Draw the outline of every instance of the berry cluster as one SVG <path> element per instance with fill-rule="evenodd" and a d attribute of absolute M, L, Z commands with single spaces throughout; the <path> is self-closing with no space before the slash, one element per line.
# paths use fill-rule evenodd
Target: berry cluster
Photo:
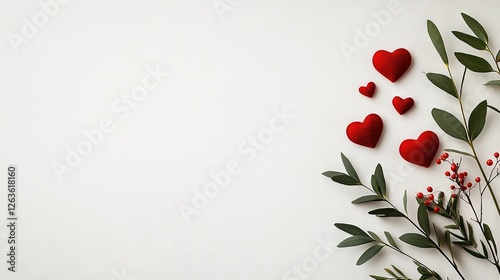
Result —
<path fill-rule="evenodd" d="M 440 202 L 435 200 L 435 194 L 432 192 L 434 191 L 432 186 L 428 186 L 426 189 L 428 193 L 429 194 L 425 195 L 421 192 L 418 192 L 416 196 L 419 200 L 423 201 L 427 207 L 432 208 L 435 213 L 438 213 L 441 209 L 438 205 L 442 204 Z M 438 197 L 441 198 L 444 196 L 444 192 L 438 192 Z"/>
<path fill-rule="evenodd" d="M 456 198 L 458 194 L 462 192 L 467 193 L 465 192 L 469 190 L 474 187 L 481 182 L 481 178 L 477 176 L 474 180 L 475 183 L 470 182 L 466 182 L 468 174 L 467 172 L 459 172 L 460 167 L 462 162 L 457 163 L 448 160 L 450 154 L 446 153 L 443 153 L 440 158 L 436 159 L 436 163 L 439 164 L 446 162 L 450 164 L 450 170 L 445 171 L 444 175 L 455 184 L 450 186 L 452 192 L 451 198 Z"/>

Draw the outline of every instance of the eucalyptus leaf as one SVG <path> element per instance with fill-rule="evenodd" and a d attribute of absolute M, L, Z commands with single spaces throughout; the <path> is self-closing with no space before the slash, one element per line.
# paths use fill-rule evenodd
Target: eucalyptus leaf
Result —
<path fill-rule="evenodd" d="M 343 231 L 352 235 L 356 235 L 369 237 L 368 234 L 358 227 L 354 225 L 341 223 L 335 223 L 334 226 Z"/>
<path fill-rule="evenodd" d="M 426 76 L 430 82 L 440 89 L 451 95 L 456 98 L 458 97 L 453 81 L 447 76 L 442 74 L 436 73 L 427 73 Z"/>
<path fill-rule="evenodd" d="M 375 175 L 372 175 L 371 178 L 371 184 L 372 188 L 375 192 L 376 193 L 381 197 L 383 197 L 383 195 L 381 191 L 380 187 L 376 178 Z"/>
<path fill-rule="evenodd" d="M 483 41 L 482 40 L 470 35 L 457 31 L 452 31 L 453 34 L 460 40 L 472 47 L 478 50 L 486 50 L 487 48 L 487 44 Z"/>
<path fill-rule="evenodd" d="M 483 41 L 483 42 L 488 43 L 488 36 L 485 30 L 479 22 L 470 16 L 464 13 L 461 14 L 466 23 L 476 36 Z"/>
<path fill-rule="evenodd" d="M 462 123 L 453 115 L 445 111 L 440 109 L 434 108 L 431 113 L 435 121 L 442 130 L 449 135 L 460 140 L 467 142 L 468 140 L 466 131 Z"/>
<path fill-rule="evenodd" d="M 365 251 L 360 257 L 356 263 L 358 266 L 363 264 L 372 258 L 377 254 L 381 251 L 380 250 L 385 246 L 381 245 L 374 245 Z"/>
<path fill-rule="evenodd" d="M 380 196 L 376 195 L 368 195 L 357 198 L 351 202 L 354 204 L 359 204 L 368 202 L 379 201 L 383 201 L 383 200 Z"/>
<path fill-rule="evenodd" d="M 405 215 L 397 210 L 393 208 L 380 208 L 367 212 L 372 215 L 376 215 L 378 217 L 405 217 Z"/>
<path fill-rule="evenodd" d="M 481 254 L 477 252 L 462 246 L 463 249 L 468 253 L 473 256 L 477 258 L 483 259 L 487 258 Z"/>
<path fill-rule="evenodd" d="M 336 246 L 340 248 L 341 248 L 357 246 L 364 244 L 370 243 L 376 241 L 371 238 L 367 236 L 358 235 L 354 235 L 345 239 Z"/>
<path fill-rule="evenodd" d="M 482 131 L 484 127 L 486 119 L 487 111 L 487 101 L 485 100 L 481 102 L 473 109 L 469 118 L 469 134 L 471 141 L 472 141 L 478 137 Z"/>
<path fill-rule="evenodd" d="M 455 52 L 455 55 L 459 62 L 470 70 L 474 72 L 484 73 L 488 72 L 492 72 L 494 71 L 491 65 L 484 59 L 480 57 L 468 54 L 457 52 Z"/>
<path fill-rule="evenodd" d="M 488 241 L 491 241 L 495 250 L 495 254 L 497 254 L 497 246 L 491 230 L 489 226 L 485 223 L 482 225 L 484 226 L 485 236 Z"/>
<path fill-rule="evenodd" d="M 335 171 L 328 171 L 323 173 L 321 173 L 325 176 L 330 178 L 334 181 L 340 184 L 345 185 L 351 186 L 360 185 L 360 182 L 351 177 L 347 174 Z"/>
<path fill-rule="evenodd" d="M 380 190 L 382 196 L 385 197 L 386 195 L 386 183 L 383 170 L 381 165 L 379 164 L 377 164 L 374 175 Z"/>
<path fill-rule="evenodd" d="M 432 21 L 428 20 L 427 21 L 427 28 L 428 34 L 436 50 L 440 56 L 442 60 L 445 65 L 448 65 L 449 63 L 446 51 L 442 37 L 437 27 Z"/>
<path fill-rule="evenodd" d="M 482 245 L 483 254 L 487 259 L 488 257 L 488 251 L 483 241 L 481 240 L 480 241 L 481 245 Z"/>
<path fill-rule="evenodd" d="M 400 240 L 408 244 L 421 248 L 436 248 L 435 244 L 433 243 L 431 239 L 427 237 L 420 234 L 414 233 L 407 233 L 400 236 Z"/>
<path fill-rule="evenodd" d="M 381 241 L 380 237 L 375 233 L 371 231 L 367 231 L 370 236 L 377 241 Z"/>
<path fill-rule="evenodd" d="M 431 232 L 428 214 L 427 210 L 427 206 L 422 202 L 420 202 L 419 205 L 417 212 L 417 219 L 419 224 L 422 229 L 426 234 L 428 237 L 430 234 L 430 230 Z"/>
<path fill-rule="evenodd" d="M 360 182 L 360 180 L 356 172 L 348 158 L 342 153 L 341 152 L 341 157 L 342 161 L 347 173 L 354 179 L 359 182 Z"/>
<path fill-rule="evenodd" d="M 406 188 L 404 193 L 403 200 L 403 204 L 405 212 L 408 214 L 407 207 L 407 192 Z"/>
<path fill-rule="evenodd" d="M 391 245 L 396 248 L 399 249 L 399 248 L 396 243 L 394 239 L 390 233 L 386 231 L 384 233 L 386 237 L 386 238 Z"/>
<path fill-rule="evenodd" d="M 497 53 L 495 60 L 495 62 L 498 62 L 496 63 L 500 62 L 500 49 Z"/>
<path fill-rule="evenodd" d="M 499 86 L 500 88 L 500 80 L 494 80 L 487 82 L 485 85 Z"/>

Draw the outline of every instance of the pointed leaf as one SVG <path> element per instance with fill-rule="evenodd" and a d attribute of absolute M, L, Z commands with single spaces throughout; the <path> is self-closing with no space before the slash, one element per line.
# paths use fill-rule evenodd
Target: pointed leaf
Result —
<path fill-rule="evenodd" d="M 380 209 L 376 209 L 369 212 L 368 213 L 372 215 L 376 215 L 378 217 L 404 217 L 405 215 L 393 208 L 378 208 Z"/>
<path fill-rule="evenodd" d="M 356 172 L 348 158 L 342 153 L 341 152 L 341 157 L 342 161 L 347 173 L 348 173 L 350 177 L 351 177 L 357 181 L 360 182 L 360 180 Z"/>
<path fill-rule="evenodd" d="M 481 239 L 480 241 L 482 246 L 483 254 L 487 259 L 488 257 L 488 251 L 483 241 Z"/>
<path fill-rule="evenodd" d="M 408 214 L 407 207 L 407 192 L 406 188 L 404 194 L 403 199 L 403 203 L 405 212 Z"/>
<path fill-rule="evenodd" d="M 387 268 L 384 268 L 385 271 L 390 275 L 396 278 L 397 280 L 398 277 L 393 271 Z"/>
<path fill-rule="evenodd" d="M 469 240 L 475 248 L 476 246 L 477 248 L 477 245 L 474 238 L 474 234 L 472 226 L 467 222 L 468 231 L 469 235 Z"/>
<path fill-rule="evenodd" d="M 442 246 L 441 247 L 441 242 L 440 235 L 439 235 L 435 224 L 433 222 L 432 226 L 433 224 L 433 227 L 435 234 L 438 246 L 439 247 L 441 248 Z"/>
<path fill-rule="evenodd" d="M 442 90 L 456 98 L 457 98 L 458 94 L 456 92 L 454 84 L 452 80 L 447 76 L 441 74 L 435 73 L 427 73 L 426 76 L 431 83 Z"/>
<path fill-rule="evenodd" d="M 374 245 L 368 249 L 361 255 L 356 264 L 358 266 L 363 264 L 375 256 L 384 246 L 382 245 Z"/>
<path fill-rule="evenodd" d="M 343 231 L 352 235 L 357 235 L 364 236 L 368 237 L 368 234 L 358 227 L 354 225 L 341 223 L 335 223 L 334 225 L 339 229 Z"/>
<path fill-rule="evenodd" d="M 477 138 L 482 131 L 484 127 L 486 119 L 487 109 L 487 102 L 488 101 L 484 100 L 475 107 L 471 113 L 470 117 L 469 118 L 469 134 L 471 141 L 472 141 Z"/>
<path fill-rule="evenodd" d="M 381 241 L 380 237 L 378 235 L 371 231 L 367 231 L 370 236 L 371 237 L 377 241 Z"/>
<path fill-rule="evenodd" d="M 351 202 L 354 204 L 359 204 L 368 202 L 379 201 L 383 201 L 383 199 L 379 197 L 381 196 L 375 195 L 368 195 L 357 198 Z"/>
<path fill-rule="evenodd" d="M 445 65 L 448 65 L 449 63 L 444 44 L 443 40 L 439 31 L 437 27 L 432 21 L 428 20 L 427 23 L 427 28 L 428 34 L 436 50 L 440 56 L 442 60 Z"/>
<path fill-rule="evenodd" d="M 383 197 L 381 189 L 375 176 L 376 175 L 372 175 L 371 178 L 371 184 L 372 188 L 375 192 L 376 193 L 380 196 Z"/>
<path fill-rule="evenodd" d="M 427 209 L 427 205 L 426 207 L 425 203 L 420 202 L 419 205 L 417 212 L 417 219 L 419 224 L 422 229 L 426 234 L 428 237 L 430 234 L 430 226 L 428 214 Z"/>
<path fill-rule="evenodd" d="M 467 248 L 468 247 L 462 247 L 463 249 L 471 255 L 477 258 L 484 259 L 485 259 L 485 256 L 484 256 L 477 252 Z"/>
<path fill-rule="evenodd" d="M 497 53 L 496 57 L 495 58 L 495 62 L 498 62 L 496 63 L 500 62 L 500 49 Z"/>
<path fill-rule="evenodd" d="M 391 265 L 394 270 L 398 273 L 399 273 L 399 275 L 404 277 L 407 278 L 405 274 L 398 268 L 393 265 Z"/>
<path fill-rule="evenodd" d="M 487 48 L 487 44 L 483 41 L 482 40 L 464 33 L 457 31 L 452 31 L 453 34 L 460 40 L 472 47 L 478 50 L 486 50 Z"/>
<path fill-rule="evenodd" d="M 492 72 L 494 71 L 491 65 L 484 59 L 480 57 L 468 54 L 457 52 L 455 52 L 455 55 L 459 62 L 470 70 L 474 72 L 484 73 L 488 72 Z"/>
<path fill-rule="evenodd" d="M 464 20 L 469 27 L 477 37 L 483 41 L 483 42 L 488 43 L 488 36 L 485 30 L 479 22 L 470 16 L 462 12 L 462 16 Z"/>
<path fill-rule="evenodd" d="M 485 85 L 499 86 L 500 88 L 500 80 L 494 80 L 487 82 Z"/>
<path fill-rule="evenodd" d="M 495 254 L 497 254 L 497 248 L 496 243 L 492 234 L 490 227 L 485 223 L 483 224 L 484 226 L 485 236 L 488 241 L 491 241 L 495 250 Z"/>
<path fill-rule="evenodd" d="M 444 149 L 445 151 L 459 154 L 471 157 L 473 157 L 473 155 L 469 154 L 469 153 L 453 149 Z"/>
<path fill-rule="evenodd" d="M 386 183 L 382 167 L 379 163 L 376 167 L 374 175 L 380 190 L 382 196 L 385 197 L 386 195 Z"/>
<path fill-rule="evenodd" d="M 325 176 L 330 178 L 335 182 L 339 183 L 339 184 L 351 186 L 360 185 L 360 182 L 359 182 L 353 178 L 348 175 L 347 174 L 335 171 L 328 171 L 323 173 L 321 173 Z"/>
<path fill-rule="evenodd" d="M 360 245 L 373 242 L 376 241 L 371 238 L 366 236 L 356 235 L 354 236 L 352 236 L 345 239 L 336 246 L 340 248 L 341 248 L 357 246 Z"/>
<path fill-rule="evenodd" d="M 400 236 L 400 240 L 408 244 L 421 248 L 436 248 L 435 244 L 427 237 L 420 234 L 414 233 L 407 233 Z"/>
<path fill-rule="evenodd" d="M 384 233 L 389 243 L 390 244 L 394 247 L 399 249 L 399 248 L 396 243 L 394 239 L 390 233 L 386 231 Z"/>
<path fill-rule="evenodd" d="M 461 122 L 453 115 L 445 111 L 440 109 L 434 108 L 432 111 L 432 115 L 435 121 L 442 130 L 449 135 L 460 140 L 467 141 L 467 134 L 465 129 Z"/>

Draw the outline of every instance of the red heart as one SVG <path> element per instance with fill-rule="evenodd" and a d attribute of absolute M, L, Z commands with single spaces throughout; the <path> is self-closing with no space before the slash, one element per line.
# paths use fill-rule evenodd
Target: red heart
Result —
<path fill-rule="evenodd" d="M 380 50 L 375 53 L 372 60 L 375 69 L 392 82 L 396 82 L 408 69 L 411 63 L 412 58 L 410 53 L 405 48 L 401 48 L 396 50 L 392 53 L 384 50 Z"/>
<path fill-rule="evenodd" d="M 376 86 L 375 83 L 371 82 L 370 82 L 366 85 L 368 86 L 361 86 L 359 87 L 359 91 L 361 94 L 370 98 L 373 97 L 375 90 Z"/>
<path fill-rule="evenodd" d="M 364 146 L 372 148 L 376 147 L 382 133 L 383 127 L 383 122 L 381 118 L 376 114 L 369 114 L 364 120 L 363 122 L 352 122 L 347 126 L 346 133 L 349 139 L 354 143 Z"/>
<path fill-rule="evenodd" d="M 407 161 L 414 164 L 425 167 L 429 167 L 433 160 L 438 150 L 439 146 L 439 139 L 437 135 L 431 131 L 425 131 L 419 136 L 417 140 L 407 139 L 402 142 L 399 148 L 400 155 Z"/>
<path fill-rule="evenodd" d="M 395 96 L 392 101 L 392 103 L 397 112 L 401 115 L 405 114 L 408 111 L 414 106 L 414 100 L 410 97 L 403 99 L 401 97 L 397 96 Z"/>

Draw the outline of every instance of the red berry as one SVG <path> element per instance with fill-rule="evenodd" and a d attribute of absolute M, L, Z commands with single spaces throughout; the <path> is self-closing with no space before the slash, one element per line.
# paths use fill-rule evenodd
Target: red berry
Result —
<path fill-rule="evenodd" d="M 437 205 L 436 208 L 435 206 L 433 210 L 436 214 L 437 213 L 441 210 L 440 209 Z"/>
<path fill-rule="evenodd" d="M 449 171 L 446 171 L 445 174 L 445 176 L 449 177 L 451 174 Z"/>
<path fill-rule="evenodd" d="M 430 186 L 428 186 L 427 189 L 428 192 L 432 192 L 433 190 L 434 189 Z"/>
<path fill-rule="evenodd" d="M 452 198 L 456 198 L 457 197 L 457 193 L 456 195 L 455 193 L 451 195 Z"/>
<path fill-rule="evenodd" d="M 481 178 L 480 177 L 476 177 L 475 180 L 478 184 L 481 180 Z"/>
<path fill-rule="evenodd" d="M 493 165 L 493 160 L 489 159 L 486 161 L 487 166 L 488 165 L 489 166 Z"/>
<path fill-rule="evenodd" d="M 429 194 L 428 197 L 429 200 L 434 200 L 434 195 L 433 194 Z"/>
<path fill-rule="evenodd" d="M 427 200 L 424 202 L 426 206 L 428 206 L 433 202 L 431 200 Z"/>
<path fill-rule="evenodd" d="M 462 191 L 466 191 L 468 189 L 464 186 L 462 186 L 461 189 Z"/>
<path fill-rule="evenodd" d="M 447 159 L 449 156 L 449 154 L 445 152 L 446 153 L 443 153 L 441 157 L 444 159 Z"/>
<path fill-rule="evenodd" d="M 465 177 L 469 175 L 468 174 L 467 172 L 463 172 L 463 173 Z"/>
<path fill-rule="evenodd" d="M 453 186 L 452 184 L 450 187 L 451 190 L 454 190 L 455 188 L 454 184 Z"/>
<path fill-rule="evenodd" d="M 418 192 L 416 196 L 418 199 L 422 199 L 424 196 L 425 195 L 421 192 Z"/>
<path fill-rule="evenodd" d="M 472 187 L 472 183 L 470 182 L 468 182 L 467 185 L 468 188 L 471 188 Z"/>
<path fill-rule="evenodd" d="M 450 171 L 456 172 L 458 170 L 458 166 L 454 163 L 453 163 L 450 168 L 452 170 Z"/>
<path fill-rule="evenodd" d="M 439 164 L 437 165 L 441 164 L 441 159 L 436 159 L 436 164 Z"/>
<path fill-rule="evenodd" d="M 451 174 L 450 178 L 452 179 L 456 179 L 456 174 L 454 173 L 455 174 Z"/>
<path fill-rule="evenodd" d="M 500 154 L 497 152 L 495 152 L 494 155 L 495 158 L 499 158 Z"/>

